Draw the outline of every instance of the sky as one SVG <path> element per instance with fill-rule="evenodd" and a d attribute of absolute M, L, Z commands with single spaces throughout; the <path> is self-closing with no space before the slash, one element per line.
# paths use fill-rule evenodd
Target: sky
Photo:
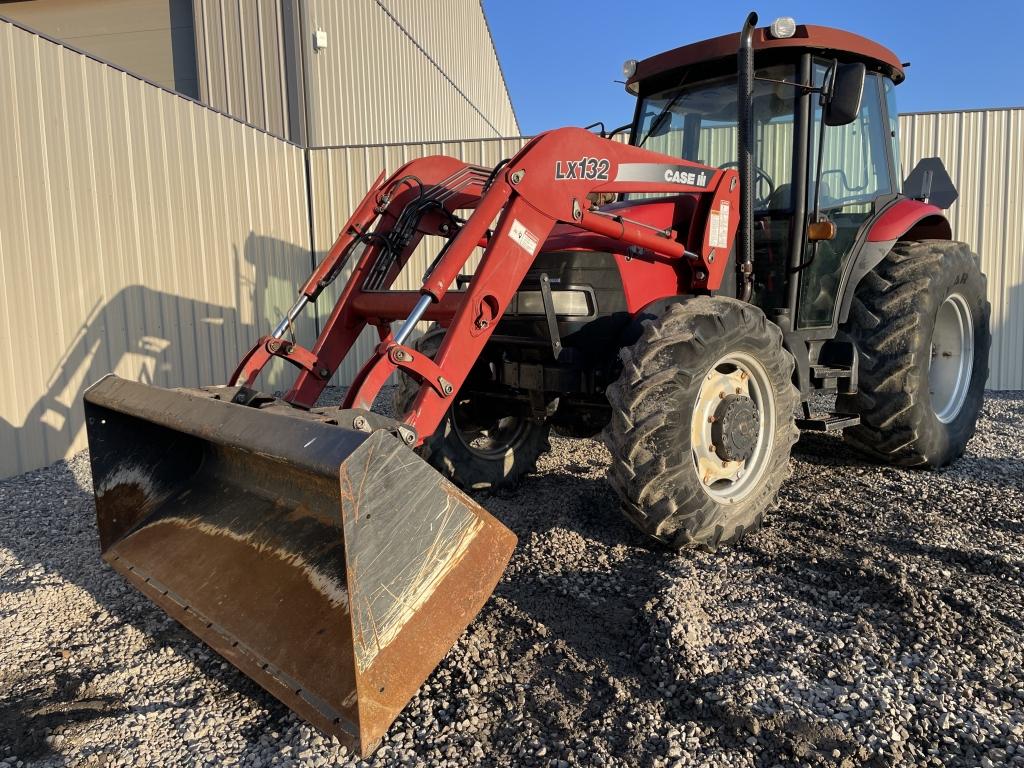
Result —
<path fill-rule="evenodd" d="M 621 67 L 626 58 L 640 59 L 689 43 L 738 30 L 750 9 L 759 13 L 761 27 L 782 14 L 794 17 L 796 21 L 840 28 L 871 38 L 893 50 L 902 62 L 911 62 L 906 81 L 896 89 L 900 112 L 1024 106 L 1024 0 L 935 1 L 928 3 L 864 0 L 837 2 L 799 0 L 747 2 L 717 0 L 707 3 L 679 0 L 484 0 L 484 6 L 523 136 L 566 125 L 585 125 L 601 120 L 609 129 L 632 120 L 633 100 L 623 89 Z"/>

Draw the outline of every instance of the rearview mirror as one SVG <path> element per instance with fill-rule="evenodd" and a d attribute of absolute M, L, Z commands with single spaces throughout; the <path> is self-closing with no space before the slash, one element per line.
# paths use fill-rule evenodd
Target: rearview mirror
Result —
<path fill-rule="evenodd" d="M 859 113 L 863 94 L 866 71 L 865 63 L 834 64 L 831 86 L 823 96 L 825 100 L 824 107 L 824 124 L 830 126 L 842 126 L 853 122 Z"/>

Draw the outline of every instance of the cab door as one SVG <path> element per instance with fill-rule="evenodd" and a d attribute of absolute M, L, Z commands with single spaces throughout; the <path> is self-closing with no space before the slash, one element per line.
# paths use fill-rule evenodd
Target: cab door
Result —
<path fill-rule="evenodd" d="M 835 239 L 808 243 L 798 270 L 799 286 L 797 316 L 797 329 L 831 328 L 836 322 L 837 300 L 863 228 L 895 192 L 890 154 L 892 129 L 886 117 L 880 75 L 870 74 L 866 77 L 860 110 L 856 119 L 845 126 L 825 126 L 824 133 L 819 198 L 819 219 L 826 219 L 836 225 Z M 821 110 L 816 101 L 811 127 L 807 201 L 808 221 L 814 216 L 816 167 L 819 151 Z M 827 61 L 816 60 L 813 66 L 814 84 L 820 87 L 829 65 Z"/>

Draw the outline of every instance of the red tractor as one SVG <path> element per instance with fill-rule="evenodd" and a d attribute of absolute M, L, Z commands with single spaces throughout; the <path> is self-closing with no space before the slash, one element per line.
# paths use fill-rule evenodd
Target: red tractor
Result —
<path fill-rule="evenodd" d="M 224 387 L 169 391 L 106 377 L 85 396 L 103 556 L 140 589 L 303 716 L 367 752 L 487 598 L 514 546 L 514 537 L 461 491 L 515 483 L 533 468 L 552 427 L 576 436 L 602 435 L 613 457 L 609 478 L 629 518 L 645 533 L 671 546 L 720 545 L 757 528 L 785 479 L 798 430 L 842 430 L 844 439 L 876 459 L 914 468 L 942 466 L 963 453 L 981 408 L 990 340 L 985 278 L 970 247 L 953 241 L 944 210 L 957 194 L 938 160 L 924 161 L 901 185 L 894 88 L 905 74 L 892 52 L 855 34 L 781 20 L 759 29 L 752 13 L 741 31 L 626 64 L 627 89 L 638 97 L 628 145 L 575 127 L 543 133 L 493 170 L 438 156 L 415 160 L 373 185 L 279 327 L 255 344 Z M 380 339 L 338 408 L 315 404 L 356 339 L 369 326 Z M 348 279 L 315 344 L 306 349 L 286 336 L 292 321 L 342 273 Z M 389 290 L 425 234 L 445 239 L 416 292 Z M 257 375 L 275 357 L 298 368 L 297 381 L 281 398 L 258 392 Z M 396 372 L 400 378 L 393 419 L 371 411 L 376 396 Z M 808 405 L 817 392 L 835 393 L 835 411 L 816 415 Z M 484 250 L 476 270 L 466 270 L 477 248 Z M 436 323 L 415 339 L 418 322 Z"/>

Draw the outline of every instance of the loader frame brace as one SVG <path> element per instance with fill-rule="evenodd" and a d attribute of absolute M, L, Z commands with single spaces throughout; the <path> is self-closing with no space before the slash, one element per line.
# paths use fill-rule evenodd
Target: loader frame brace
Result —
<path fill-rule="evenodd" d="M 376 326 L 380 341 L 349 387 L 342 408 L 368 408 L 394 371 L 405 371 L 423 384 L 409 411 L 399 418 L 416 431 L 418 444 L 435 431 L 555 224 L 567 224 L 635 246 L 637 258 L 674 263 L 680 275 L 687 275 L 693 293 L 719 289 L 737 230 L 738 176 L 735 170 L 715 169 L 602 138 L 583 129 L 565 128 L 538 135 L 504 165 L 493 171 L 441 155 L 412 160 L 384 181 L 379 176 L 301 292 L 298 306 L 315 299 L 334 278 L 347 271 L 347 282 L 311 350 L 271 336 L 262 337 L 236 368 L 229 384 L 250 387 L 272 357 L 280 357 L 299 368 L 298 378 L 283 399 L 302 408 L 312 407 L 365 327 Z M 599 212 L 587 196 L 600 193 L 693 194 L 701 211 L 702 230 L 676 235 Z M 448 328 L 433 361 L 394 340 L 389 323 L 408 319 L 424 295 L 431 298 L 415 320 L 435 320 Z M 417 291 L 392 291 L 390 287 L 425 234 L 448 238 Z M 464 292 L 450 290 L 477 247 L 485 248 L 478 266 Z M 473 212 L 464 222 L 455 213 L 466 209 Z"/>

